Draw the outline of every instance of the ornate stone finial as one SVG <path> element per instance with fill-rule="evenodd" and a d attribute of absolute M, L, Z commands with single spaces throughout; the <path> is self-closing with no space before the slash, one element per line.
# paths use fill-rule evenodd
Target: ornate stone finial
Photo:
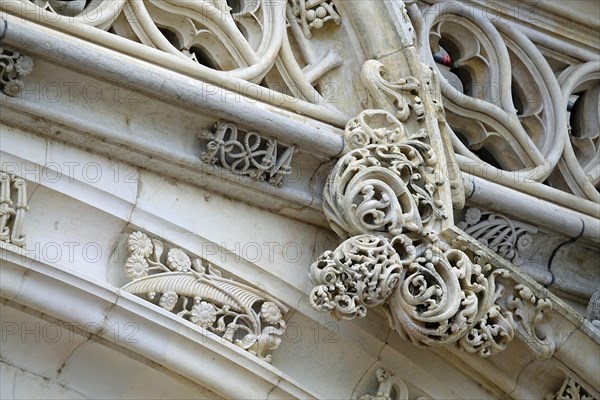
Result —
<path fill-rule="evenodd" d="M 6 95 L 13 97 L 22 91 L 25 85 L 21 78 L 30 74 L 33 69 L 33 60 L 29 57 L 2 47 L 0 47 L 0 86 Z"/>
<path fill-rule="evenodd" d="M 123 286 L 122 290 L 139 295 L 144 295 L 159 306 L 237 345 L 269 363 L 272 357 L 271 352 L 279 346 L 286 327 L 282 314 L 288 311 L 284 305 L 255 289 L 243 284 L 222 277 L 220 272 L 198 258 L 192 260 L 182 249 L 172 247 L 166 251 L 162 242 L 155 239 L 151 240 L 145 233 L 137 231 L 131 234 L 128 240 L 128 248 L 130 255 L 125 264 L 125 273 L 133 281 Z"/>

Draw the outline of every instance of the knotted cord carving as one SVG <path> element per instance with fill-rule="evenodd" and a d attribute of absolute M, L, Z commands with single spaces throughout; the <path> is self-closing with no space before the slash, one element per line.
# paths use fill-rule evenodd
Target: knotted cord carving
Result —
<path fill-rule="evenodd" d="M 207 151 L 202 154 L 201 160 L 208 164 L 216 164 L 237 175 L 245 175 L 259 181 L 267 179 L 269 183 L 278 186 L 283 185 L 283 178 L 292 173 L 291 164 L 292 158 L 296 150 L 296 146 L 283 146 L 272 138 L 265 140 L 257 132 L 248 132 L 244 134 L 243 139 L 238 139 L 238 129 L 235 124 L 222 121 L 218 121 L 215 125 L 215 132 L 205 131 L 201 133 L 202 137 L 210 140 L 207 145 Z"/>

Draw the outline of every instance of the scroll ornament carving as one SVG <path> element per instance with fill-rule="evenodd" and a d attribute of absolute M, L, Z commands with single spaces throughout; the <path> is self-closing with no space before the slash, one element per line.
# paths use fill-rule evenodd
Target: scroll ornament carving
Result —
<path fill-rule="evenodd" d="M 25 246 L 25 235 L 23 232 L 23 227 L 25 218 L 25 214 L 29 209 L 27 202 L 27 185 L 25 180 L 17 176 L 0 171 L 0 241 L 8 243 L 21 247 Z"/>
<path fill-rule="evenodd" d="M 310 303 L 320 311 L 329 311 L 338 318 L 350 319 L 366 316 L 367 308 L 382 304 L 398 285 L 404 265 L 409 263 L 415 258 L 415 249 L 410 239 L 404 235 L 395 236 L 391 241 L 383 237 L 365 234 L 353 237 L 347 240 L 335 250 L 325 252 L 316 262 L 311 265 L 310 274 L 316 287 L 312 290 L 310 297 Z"/>
<path fill-rule="evenodd" d="M 268 362 L 272 359 L 271 352 L 279 346 L 286 327 L 282 314 L 288 311 L 284 305 L 255 289 L 241 283 L 222 277 L 219 271 L 199 258 L 191 259 L 188 254 L 181 249 L 174 247 L 167 249 L 161 241 L 149 238 L 145 233 L 137 231 L 131 234 L 128 239 L 128 248 L 130 255 L 125 264 L 125 272 L 132 281 L 121 288 L 126 292 L 146 297 L 162 308 L 190 321 L 199 326 L 246 350 L 252 354 Z"/>
<path fill-rule="evenodd" d="M 485 357 L 503 350 L 514 337 L 514 322 L 510 314 L 500 308 L 497 302 L 503 290 L 503 286 L 496 283 L 496 277 L 508 277 L 507 271 L 500 269 L 492 270 L 489 264 L 480 265 L 463 251 L 442 243 L 428 244 L 423 254 L 410 265 L 403 276 L 402 283 L 389 299 L 390 314 L 394 327 L 405 340 L 409 340 L 418 345 L 434 346 L 456 344 L 459 348 Z"/>
<path fill-rule="evenodd" d="M 384 76 L 385 70 L 384 66 L 381 62 L 374 60 L 369 60 L 364 64 L 361 75 L 361 78 L 368 92 L 372 102 L 377 105 L 386 104 L 390 100 L 394 107 L 398 120 L 405 123 L 411 115 L 415 116 L 417 121 L 421 122 L 425 114 L 425 109 L 422 100 L 418 95 L 418 90 L 421 89 L 421 83 L 417 78 L 410 76 L 399 80 L 395 82 L 388 81 Z"/>
<path fill-rule="evenodd" d="M 340 159 L 330 174 L 324 190 L 324 211 L 332 228 L 340 237 L 344 238 L 364 233 L 385 233 L 393 237 L 407 231 L 421 234 L 432 228 L 437 221 L 447 218 L 446 211 L 441 201 L 436 197 L 437 189 L 443 182 L 436 172 L 435 168 L 437 161 L 435 153 L 431 147 L 422 140 L 427 136 L 425 130 L 419 130 L 415 135 L 409 135 L 400 121 L 389 112 L 381 110 L 366 110 L 348 123 L 345 133 L 346 144 L 351 150 Z"/>
<path fill-rule="evenodd" d="M 537 338 L 534 328 L 550 305 L 549 301 L 538 299 L 524 286 L 518 286 L 505 293 L 510 276 L 507 270 L 492 266 L 481 250 L 473 249 L 467 240 L 457 235 L 450 243 L 436 232 L 447 215 L 438 190 L 443 181 L 436 176 L 436 154 L 428 143 L 430 139 L 424 128 L 411 135 L 395 115 L 383 110 L 366 110 L 347 124 L 344 136 L 348 151 L 333 168 L 324 190 L 324 210 L 333 230 L 345 240 L 336 250 L 325 252 L 310 268 L 309 275 L 314 287 L 310 294 L 310 302 L 317 310 L 330 312 L 337 318 L 351 319 L 365 316 L 367 308 L 381 305 L 391 325 L 404 339 L 423 346 L 454 345 L 466 351 L 486 357 L 504 350 L 518 333 L 533 343 L 534 351 L 541 359 L 551 355 L 554 349 L 551 343 Z"/>
<path fill-rule="evenodd" d="M 574 379 L 570 377 L 567 377 L 558 392 L 554 394 L 549 394 L 546 396 L 546 400 L 599 400 L 589 393 Z"/>
<path fill-rule="evenodd" d="M 544 314 L 552 309 L 552 304 L 549 300 L 536 297 L 527 286 L 520 284 L 515 286 L 514 293 L 508 296 L 507 305 L 508 309 L 514 312 L 515 318 L 519 323 L 517 326 L 519 334 L 523 340 L 527 343 L 538 359 L 546 359 L 552 356 L 556 346 L 549 336 L 541 338 L 536 330 L 536 325 L 543 320 Z"/>
<path fill-rule="evenodd" d="M 409 398 L 410 392 L 406 383 L 401 379 L 393 375 L 388 371 L 382 368 L 378 368 L 376 372 L 377 379 L 379 383 L 379 386 L 375 395 L 367 394 L 358 397 L 357 400 L 403 400 Z M 415 399 L 418 400 L 428 400 L 428 397 L 420 396 Z M 395 397 L 391 397 L 395 394 Z"/>
<path fill-rule="evenodd" d="M 294 146 L 285 146 L 280 144 L 273 138 L 265 139 L 255 132 L 246 132 L 242 138 L 238 138 L 238 129 L 235 124 L 223 121 L 217 121 L 214 132 L 206 131 L 201 133 L 202 138 L 210 140 L 207 144 L 207 151 L 203 153 L 201 158 L 203 162 L 220 166 L 236 175 L 243 175 L 259 181 L 265 180 L 274 185 L 279 186 L 283 185 L 283 178 L 292 172 L 291 162 L 294 154 L 298 149 Z"/>
<path fill-rule="evenodd" d="M 33 69 L 33 61 L 30 57 L 8 49 L 0 47 L 0 85 L 4 93 L 8 96 L 14 97 L 24 89 L 25 85 L 21 78 L 30 74 Z"/>
<path fill-rule="evenodd" d="M 531 235 L 538 232 L 538 228 L 522 222 L 512 220 L 502 214 L 485 211 L 472 207 L 467 210 L 465 216 L 465 221 L 458 223 L 457 227 L 515 265 L 521 265 L 523 262 L 523 253 L 531 248 L 533 241 Z"/>

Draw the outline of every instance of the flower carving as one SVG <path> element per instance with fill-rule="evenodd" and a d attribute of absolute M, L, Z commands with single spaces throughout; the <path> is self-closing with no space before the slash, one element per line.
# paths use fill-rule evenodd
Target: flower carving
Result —
<path fill-rule="evenodd" d="M 151 241 L 146 234 L 138 231 L 131 234 L 128 240 L 128 245 L 129 249 L 133 254 L 137 254 L 143 257 L 147 257 L 151 254 L 153 250 L 153 246 Z"/>
<path fill-rule="evenodd" d="M 8 96 L 14 97 L 22 91 L 25 87 L 25 85 L 22 78 L 30 74 L 33 69 L 33 61 L 31 57 L 25 56 L 15 51 L 0 47 L 0 89 Z"/>
<path fill-rule="evenodd" d="M 18 79 L 14 79 L 6 83 L 4 87 L 4 91 L 6 95 L 11 96 L 15 96 L 23 90 L 25 85 L 24 85 L 23 81 L 22 81 Z"/>
<path fill-rule="evenodd" d="M 529 249 L 533 243 L 533 241 L 532 237 L 528 234 L 524 234 L 518 238 L 517 243 L 517 247 L 519 251 L 523 251 Z"/>
<path fill-rule="evenodd" d="M 156 305 L 209 331 L 225 340 L 240 346 L 250 353 L 268 362 L 272 359 L 270 352 L 278 347 L 286 326 L 282 316 L 287 311 L 286 307 L 275 300 L 267 298 L 258 290 L 222 276 L 218 269 L 196 257 L 192 262 L 189 255 L 182 249 L 169 246 L 167 252 L 164 245 L 159 239 L 150 238 L 143 232 L 134 232 L 129 236 L 128 247 L 130 255 L 125 264 L 125 271 L 132 281 L 123 287 L 124 291 L 146 297 Z"/>
<path fill-rule="evenodd" d="M 481 219 L 481 212 L 482 211 L 477 208 L 469 208 L 466 213 L 465 217 L 465 221 L 470 225 L 474 225 L 480 221 Z"/>
<path fill-rule="evenodd" d="M 193 306 L 191 311 L 190 320 L 203 328 L 207 328 L 213 325 L 216 320 L 216 315 L 217 313 L 213 305 L 204 301 L 200 301 L 200 299 L 196 298 Z"/>
<path fill-rule="evenodd" d="M 142 278 L 147 276 L 148 274 L 149 265 L 144 257 L 138 254 L 133 254 L 127 259 L 125 267 L 125 271 L 128 277 L 133 280 Z"/>
<path fill-rule="evenodd" d="M 15 68 L 18 74 L 22 76 L 26 76 L 30 74 L 32 72 L 34 63 L 33 62 L 32 58 L 27 56 L 21 56 L 16 60 L 15 64 Z"/>
<path fill-rule="evenodd" d="M 271 324 L 276 324 L 280 322 L 282 317 L 282 314 L 278 307 L 274 303 L 270 302 L 264 302 L 261 307 L 261 317 L 263 321 Z"/>
<path fill-rule="evenodd" d="M 187 272 L 190 268 L 191 264 L 191 260 L 187 254 L 183 250 L 176 248 L 172 248 L 174 249 L 169 250 L 167 258 L 167 264 L 171 270 L 174 270 L 183 272 Z"/>
<path fill-rule="evenodd" d="M 159 305 L 166 310 L 169 311 L 173 310 L 179 298 L 176 292 L 172 291 L 166 291 L 161 297 L 159 301 Z"/>

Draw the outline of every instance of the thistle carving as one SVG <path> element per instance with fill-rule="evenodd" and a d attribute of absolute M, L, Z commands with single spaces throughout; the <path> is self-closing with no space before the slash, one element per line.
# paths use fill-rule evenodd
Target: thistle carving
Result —
<path fill-rule="evenodd" d="M 219 271 L 199 258 L 192 259 L 181 249 L 173 247 L 167 250 L 161 241 L 149 238 L 145 233 L 137 231 L 131 234 L 128 240 L 128 248 L 130 255 L 125 264 L 125 272 L 132 281 L 121 288 L 126 292 L 146 297 L 162 308 L 190 321 L 195 324 L 246 350 L 252 354 L 268 362 L 272 359 L 271 352 L 279 346 L 286 327 L 282 314 L 288 311 L 284 305 L 255 289 L 241 283 L 222 277 Z"/>

